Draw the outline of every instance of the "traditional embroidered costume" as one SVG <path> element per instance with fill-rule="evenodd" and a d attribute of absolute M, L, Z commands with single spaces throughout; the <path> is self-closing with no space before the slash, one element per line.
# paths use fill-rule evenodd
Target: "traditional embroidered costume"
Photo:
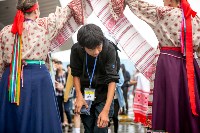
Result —
<path fill-rule="evenodd" d="M 200 100 L 199 96 L 200 92 L 200 72 L 199 67 L 196 61 L 193 57 L 193 49 L 199 56 L 200 34 L 200 18 L 197 16 L 195 16 L 195 12 L 190 9 L 188 3 L 184 1 L 186 3 L 182 4 L 183 10 L 180 8 L 166 6 L 164 7 L 159 7 L 148 3 L 141 0 L 126 0 L 127 3 L 132 12 L 151 26 L 155 33 L 158 39 L 160 48 L 160 55 L 158 59 L 154 84 L 153 107 L 153 111 L 152 128 L 155 130 L 162 130 L 166 132 L 175 133 L 196 133 L 200 132 Z"/>
<path fill-rule="evenodd" d="M 147 119 L 149 118 L 147 118 L 148 112 L 148 106 L 150 91 L 150 83 L 145 77 L 145 76 L 140 73 L 138 73 L 135 75 L 136 81 L 137 79 L 137 83 L 136 87 L 134 100 L 133 105 L 134 117 L 134 119 L 135 117 L 134 122 L 139 123 L 141 123 L 145 126 L 149 126 L 148 123 Z"/>
<path fill-rule="evenodd" d="M 47 58 L 48 52 L 53 50 L 63 44 L 64 40 L 69 38 L 78 26 L 72 17 L 72 10 L 67 6 L 64 8 L 57 7 L 56 12 L 51 14 L 47 17 L 41 18 L 34 20 L 25 19 L 22 11 L 18 10 L 13 25 L 6 26 L 0 33 L 0 126 L 0 132 L 3 133 L 62 133 L 60 119 L 57 108 L 57 103 L 55 99 L 55 94 L 51 78 L 48 70 L 45 64 Z M 37 2 L 34 6 L 24 12 L 32 12 L 38 8 Z"/>

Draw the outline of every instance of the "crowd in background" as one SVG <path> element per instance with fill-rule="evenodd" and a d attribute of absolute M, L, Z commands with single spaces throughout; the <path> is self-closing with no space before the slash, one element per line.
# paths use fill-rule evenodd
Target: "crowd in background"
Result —
<path fill-rule="evenodd" d="M 118 133 L 118 129 L 120 120 L 118 119 L 119 115 L 128 116 L 131 112 L 127 109 L 131 108 L 129 107 L 133 108 L 134 115 L 132 124 L 138 124 L 142 126 L 147 128 L 151 128 L 151 118 L 152 94 L 152 90 L 150 90 L 150 83 L 137 69 L 131 77 L 130 73 L 126 69 L 125 64 L 121 64 L 121 68 L 118 74 L 120 78 L 118 84 L 116 88 L 115 95 L 113 100 L 114 104 L 114 112 L 113 117 L 110 117 L 110 120 L 108 132 L 111 133 L 111 123 L 114 127 L 114 133 Z M 73 86 L 73 78 L 71 74 L 71 69 L 69 63 L 65 69 L 62 62 L 57 59 L 52 60 L 53 65 L 55 82 L 55 93 L 57 98 L 58 108 L 60 115 L 61 120 L 63 129 L 65 131 L 76 133 L 80 133 L 81 120 L 79 115 L 74 114 L 74 108 L 75 94 L 75 89 Z M 133 105 L 128 105 L 129 98 L 132 97 L 129 95 L 133 95 L 134 99 L 133 100 Z"/>

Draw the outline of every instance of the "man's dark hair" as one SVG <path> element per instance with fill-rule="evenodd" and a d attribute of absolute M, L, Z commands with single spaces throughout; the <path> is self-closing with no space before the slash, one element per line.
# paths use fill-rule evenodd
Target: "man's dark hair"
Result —
<path fill-rule="evenodd" d="M 68 64 L 67 67 L 70 67 L 70 64 Z"/>
<path fill-rule="evenodd" d="M 100 27 L 94 24 L 89 24 L 82 26 L 79 30 L 77 36 L 78 43 L 83 47 L 85 47 L 89 49 L 93 49 L 102 44 L 104 40 L 104 36 L 102 31 Z"/>
<path fill-rule="evenodd" d="M 60 61 L 55 62 L 58 64 L 62 64 L 62 62 Z"/>

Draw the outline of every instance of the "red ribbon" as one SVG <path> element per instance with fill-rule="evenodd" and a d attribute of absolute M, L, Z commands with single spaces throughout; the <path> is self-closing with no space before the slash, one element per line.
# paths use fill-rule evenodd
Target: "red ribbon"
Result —
<path fill-rule="evenodd" d="M 37 10 L 39 6 L 38 3 L 35 3 L 30 9 L 23 11 L 26 12 L 31 12 L 36 10 L 36 8 Z"/>
<path fill-rule="evenodd" d="M 24 13 L 20 10 L 17 10 L 16 16 L 15 16 L 11 31 L 13 34 L 19 33 L 17 34 L 21 35 L 22 34 L 23 28 L 24 17 Z M 35 4 L 29 9 L 23 12 L 31 12 L 37 9 L 38 9 L 39 6 L 37 2 L 36 4 Z"/>
<path fill-rule="evenodd" d="M 194 17 L 196 14 L 196 12 L 191 9 L 190 4 L 186 1 L 188 0 L 182 0 L 182 6 L 184 14 L 184 15 L 186 22 L 186 64 L 187 74 L 188 82 L 189 96 L 191 107 L 192 113 L 197 116 L 198 116 L 197 112 L 196 111 L 195 92 L 194 88 L 195 86 L 194 78 L 194 74 L 193 53 L 193 47 L 192 40 L 193 42 L 192 35 L 192 28 L 191 17 Z M 182 32 L 184 32 L 183 30 Z"/>
<path fill-rule="evenodd" d="M 20 36 L 22 34 L 23 28 L 24 17 L 24 13 L 20 10 L 17 10 L 16 16 L 15 16 L 11 31 L 11 32 L 15 34 L 18 33 Z"/>

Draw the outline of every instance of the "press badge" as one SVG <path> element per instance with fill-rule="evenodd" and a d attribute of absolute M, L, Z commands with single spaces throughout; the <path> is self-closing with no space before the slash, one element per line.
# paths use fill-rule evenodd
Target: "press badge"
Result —
<path fill-rule="evenodd" d="M 95 97 L 95 89 L 90 88 L 92 89 L 89 88 L 85 88 L 84 93 L 84 98 L 85 100 L 89 100 L 94 101 Z"/>

